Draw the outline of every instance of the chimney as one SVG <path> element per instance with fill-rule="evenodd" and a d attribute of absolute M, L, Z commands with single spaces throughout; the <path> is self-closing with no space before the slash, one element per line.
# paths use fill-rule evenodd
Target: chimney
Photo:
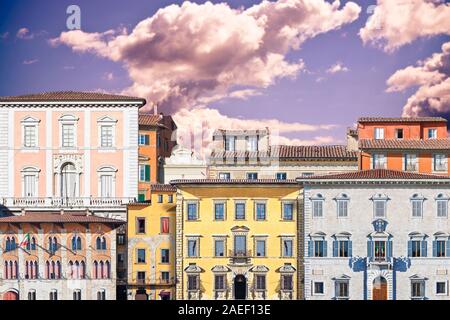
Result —
<path fill-rule="evenodd" d="M 64 209 L 62 208 L 60 212 L 60 215 L 64 215 Z"/>

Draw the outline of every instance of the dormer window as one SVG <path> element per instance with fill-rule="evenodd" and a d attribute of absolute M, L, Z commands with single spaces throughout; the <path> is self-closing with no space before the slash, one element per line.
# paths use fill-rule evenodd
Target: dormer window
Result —
<path fill-rule="evenodd" d="M 375 128 L 374 131 L 374 135 L 375 139 L 384 139 L 384 128 Z"/>
<path fill-rule="evenodd" d="M 225 151 L 235 151 L 236 149 L 236 136 L 226 136 L 225 139 Z"/>
<path fill-rule="evenodd" d="M 258 151 L 258 137 L 256 136 L 248 136 L 246 137 L 247 145 L 247 151 Z"/>
<path fill-rule="evenodd" d="M 437 129 L 435 128 L 429 128 L 428 131 L 428 139 L 436 139 L 437 137 Z"/>
<path fill-rule="evenodd" d="M 23 132 L 22 137 L 23 143 L 23 147 L 28 148 L 34 148 L 38 146 L 38 126 L 39 120 L 36 119 L 32 117 L 26 117 L 26 118 L 22 120 L 22 130 Z"/>
<path fill-rule="evenodd" d="M 403 129 L 399 129 L 401 128 L 395 130 L 395 138 L 398 139 L 403 139 Z"/>

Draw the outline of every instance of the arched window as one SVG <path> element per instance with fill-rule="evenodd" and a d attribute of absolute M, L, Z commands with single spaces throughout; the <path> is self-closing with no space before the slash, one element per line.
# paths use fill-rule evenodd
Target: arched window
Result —
<path fill-rule="evenodd" d="M 107 261 L 105 263 L 105 274 L 104 278 L 108 278 L 109 280 L 110 276 L 110 263 L 111 262 Z"/>
<path fill-rule="evenodd" d="M 79 236 L 73 236 L 72 239 L 72 250 L 74 251 L 81 250 L 82 248 L 81 241 L 81 237 Z"/>
<path fill-rule="evenodd" d="M 36 250 L 36 241 L 35 237 L 31 237 L 29 241 L 28 241 L 26 245 L 26 249 L 29 251 L 32 250 Z"/>
<path fill-rule="evenodd" d="M 104 262 L 102 261 L 100 261 L 100 277 L 98 277 L 103 279 L 104 277 Z"/>
<path fill-rule="evenodd" d="M 93 277 L 94 279 L 98 279 L 98 262 L 96 261 L 94 261 L 93 273 Z"/>
<path fill-rule="evenodd" d="M 80 279 L 80 264 L 77 260 L 75 263 L 75 279 Z"/>
<path fill-rule="evenodd" d="M 6 279 L 9 279 L 9 275 L 10 275 L 8 266 L 8 262 L 6 261 L 5 260 L 4 270 L 4 274 Z"/>
<path fill-rule="evenodd" d="M 50 279 L 50 272 L 51 274 L 50 267 L 50 263 L 48 260 L 46 263 L 45 276 L 45 278 Z"/>
<path fill-rule="evenodd" d="M 78 196 L 78 174 L 75 165 L 72 163 L 68 162 L 61 166 L 61 183 L 60 188 L 62 198 L 73 198 Z"/>
<path fill-rule="evenodd" d="M 40 170 L 36 167 L 26 167 L 21 170 L 22 177 L 22 193 L 23 197 L 37 197 L 38 195 L 38 182 L 39 174 Z"/>
<path fill-rule="evenodd" d="M 106 238 L 102 236 L 103 237 L 98 236 L 100 237 L 97 237 L 96 242 L 96 249 L 99 250 L 106 250 Z"/>
<path fill-rule="evenodd" d="M 103 198 L 107 198 L 114 197 L 115 195 L 115 185 L 116 175 L 117 169 L 111 166 L 103 166 L 97 170 L 98 177 L 99 181 L 98 192 L 99 196 Z"/>
<path fill-rule="evenodd" d="M 83 279 L 85 278 L 86 269 L 85 266 L 85 262 L 83 261 L 81 261 L 80 266 L 80 278 Z"/>
<path fill-rule="evenodd" d="M 58 242 L 56 237 L 49 237 L 48 244 L 48 249 L 53 255 L 58 249 Z"/>

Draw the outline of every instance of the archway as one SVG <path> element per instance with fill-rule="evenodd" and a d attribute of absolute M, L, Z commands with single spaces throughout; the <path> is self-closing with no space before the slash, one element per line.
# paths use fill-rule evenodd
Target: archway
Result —
<path fill-rule="evenodd" d="M 247 280 L 245 276 L 243 275 L 236 275 L 236 277 L 234 279 L 234 299 L 237 300 L 242 300 L 246 299 L 247 293 Z"/>
<path fill-rule="evenodd" d="M 372 299 L 375 300 L 387 300 L 387 281 L 384 277 L 380 276 L 379 276 L 373 280 L 373 289 L 372 294 L 373 292 Z"/>
<path fill-rule="evenodd" d="M 3 294 L 3 300 L 19 300 L 19 294 L 17 292 L 13 291 L 9 291 Z"/>

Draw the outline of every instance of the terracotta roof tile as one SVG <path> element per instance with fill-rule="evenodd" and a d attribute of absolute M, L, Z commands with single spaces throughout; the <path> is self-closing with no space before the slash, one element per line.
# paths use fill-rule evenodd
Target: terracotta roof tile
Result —
<path fill-rule="evenodd" d="M 428 139 L 426 140 L 412 139 L 362 139 L 359 142 L 359 148 L 364 149 L 409 149 L 432 150 L 445 150 L 450 149 L 450 139 Z"/>
<path fill-rule="evenodd" d="M 6 96 L 0 97 L 0 102 L 31 102 L 64 101 L 139 101 L 145 104 L 145 99 L 137 97 L 127 96 L 96 92 L 88 92 L 66 91 L 59 91 L 55 92 L 47 92 L 14 96 Z"/>
<path fill-rule="evenodd" d="M 428 174 L 424 174 L 409 172 L 393 170 L 385 169 L 372 169 L 370 170 L 366 170 L 350 172 L 333 174 L 320 175 L 297 178 L 297 181 L 322 180 L 326 179 L 331 180 L 390 180 L 388 179 L 411 180 L 436 179 L 441 180 L 450 180 L 450 176 L 443 176 Z"/>
<path fill-rule="evenodd" d="M 360 117 L 357 122 L 446 122 L 448 121 L 444 118 L 440 117 Z"/>
<path fill-rule="evenodd" d="M 33 212 L 29 211 L 22 215 L 14 215 L 0 216 L 0 223 L 103 223 L 122 224 L 126 222 L 120 220 L 109 218 L 93 215 L 86 215 L 86 211 L 78 212 L 70 212 L 66 211 L 61 215 L 61 211 L 47 212 Z"/>
<path fill-rule="evenodd" d="M 296 184 L 296 180 L 290 179 L 283 180 L 273 179 L 254 179 L 256 180 L 248 179 L 181 179 L 177 180 L 173 180 L 169 183 L 173 185 L 192 184 Z"/>
<path fill-rule="evenodd" d="M 155 191 L 170 192 L 175 192 L 177 191 L 176 187 L 173 186 L 169 184 L 151 184 L 150 187 L 151 191 Z"/>

